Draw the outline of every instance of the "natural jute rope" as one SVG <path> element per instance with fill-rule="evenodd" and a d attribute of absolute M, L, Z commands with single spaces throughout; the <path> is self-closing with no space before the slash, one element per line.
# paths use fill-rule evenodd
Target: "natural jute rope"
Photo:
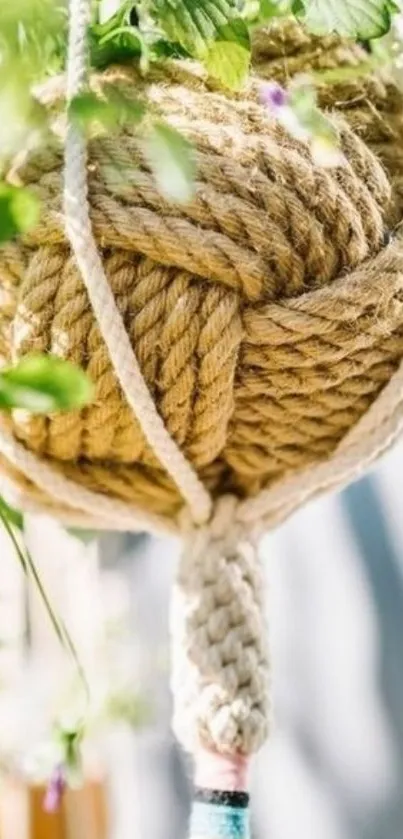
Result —
<path fill-rule="evenodd" d="M 314 167 L 308 147 L 284 133 L 260 104 L 260 78 L 254 74 L 242 96 L 228 97 L 208 82 L 199 68 L 181 61 L 154 68 L 145 80 L 134 68 L 117 68 L 88 79 L 86 36 L 91 0 L 71 0 L 67 83 L 44 87 L 42 101 L 55 111 L 55 128 L 63 137 L 28 158 L 18 174 L 41 197 L 44 210 L 36 229 L 0 251 L 0 353 L 5 363 L 33 350 L 52 351 L 85 367 L 96 385 L 95 403 L 79 413 L 34 418 L 18 410 L 0 422 L 1 491 L 28 510 L 47 509 L 70 524 L 182 533 L 184 544 L 172 606 L 175 731 L 195 757 L 197 786 L 191 828 L 193 839 L 247 837 L 247 757 L 263 743 L 269 729 L 268 674 L 256 540 L 260 530 L 278 523 L 315 494 L 351 481 L 396 440 L 403 427 L 403 244 L 398 228 L 403 209 L 402 103 L 400 93 L 389 79 L 377 76 L 319 87 L 321 105 L 331 108 L 347 164 L 334 170 Z M 195 199 L 185 206 L 170 203 L 156 190 L 144 150 L 147 137 L 132 126 L 88 142 L 68 117 L 65 133 L 57 118 L 61 98 L 69 101 L 89 83 L 101 96 L 110 81 L 130 97 L 146 96 L 150 109 L 186 135 L 194 144 L 198 179 Z M 333 38 L 313 39 L 292 21 L 255 33 L 254 62 L 260 77 L 284 79 L 308 68 L 332 69 L 361 61 L 361 48 Z"/>

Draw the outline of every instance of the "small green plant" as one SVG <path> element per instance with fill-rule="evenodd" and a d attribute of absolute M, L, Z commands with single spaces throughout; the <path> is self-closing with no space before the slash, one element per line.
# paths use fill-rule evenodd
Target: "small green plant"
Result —
<path fill-rule="evenodd" d="M 51 355 L 42 355 L 37 354 L 25 356 L 16 366 L 3 369 L 0 373 L 0 410 L 7 411 L 18 408 L 27 410 L 31 413 L 49 413 L 61 411 L 80 409 L 91 400 L 93 393 L 93 387 L 88 377 L 83 371 L 73 364 Z"/>
<path fill-rule="evenodd" d="M 4 369 L 0 373 L 0 410 L 7 413 L 13 409 L 22 409 L 34 413 L 51 412 L 78 409 L 87 403 L 92 396 L 93 390 L 91 383 L 85 373 L 74 365 L 55 357 L 43 355 L 32 355 L 22 359 L 16 366 Z M 89 696 L 89 687 L 73 641 L 63 620 L 55 613 L 50 599 L 31 555 L 25 544 L 23 515 L 11 506 L 0 495 L 0 521 L 8 536 L 24 574 L 34 585 L 41 599 L 61 646 L 74 662 L 81 685 L 86 695 Z M 62 793 L 65 783 L 71 776 L 73 757 L 73 742 L 75 746 L 74 756 L 78 759 L 80 738 L 78 732 L 70 733 L 70 739 L 65 735 L 63 740 L 59 737 L 64 756 L 63 765 L 57 765 L 51 777 L 45 803 L 47 809 L 51 809 Z"/>
<path fill-rule="evenodd" d="M 35 414 L 80 409 L 92 399 L 93 387 L 87 375 L 75 365 L 54 356 L 34 354 L 25 357 L 13 367 L 3 368 L 0 372 L 0 411 L 9 412 L 14 409 L 22 409 Z M 12 541 L 25 573 L 35 574 L 35 570 L 29 554 L 25 554 L 15 534 L 15 528 L 23 534 L 23 515 L 9 505 L 0 495 L 0 518 Z M 54 617 L 50 610 L 50 603 L 46 605 L 54 623 Z"/>

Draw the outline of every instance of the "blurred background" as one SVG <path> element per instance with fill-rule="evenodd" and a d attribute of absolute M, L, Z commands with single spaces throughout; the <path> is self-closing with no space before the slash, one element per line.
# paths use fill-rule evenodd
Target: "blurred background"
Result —
<path fill-rule="evenodd" d="M 391 452 L 372 474 L 339 495 L 318 500 L 262 541 L 273 677 L 274 721 L 272 737 L 255 762 L 253 785 L 253 839 L 401 839 L 403 832 L 403 535 L 402 497 L 403 449 Z M 185 839 L 190 795 L 190 771 L 170 731 L 169 652 L 168 624 L 169 596 L 179 546 L 174 539 L 162 541 L 141 535 L 109 534 L 98 539 L 67 534 L 49 519 L 28 519 L 27 539 L 38 568 L 52 598 L 53 607 L 65 618 L 89 677 L 94 696 L 85 754 L 85 787 L 68 795 L 60 813 L 46 816 L 43 811 L 43 789 L 38 783 L 38 748 L 62 699 L 69 714 L 83 699 L 73 669 L 67 663 L 34 587 L 27 587 L 4 531 L 0 535 L 0 720 L 3 785 L 0 806 L 0 839 Z M 35 783 L 25 783 L 29 764 L 35 763 Z"/>

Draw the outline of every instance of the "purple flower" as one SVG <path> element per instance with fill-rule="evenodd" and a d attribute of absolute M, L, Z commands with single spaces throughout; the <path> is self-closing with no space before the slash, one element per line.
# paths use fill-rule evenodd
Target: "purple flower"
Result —
<path fill-rule="evenodd" d="M 268 82 L 261 86 L 260 94 L 261 102 L 275 112 L 288 106 L 289 100 L 287 92 L 281 85 L 276 82 Z"/>
<path fill-rule="evenodd" d="M 44 810 L 48 813 L 54 813 L 59 809 L 66 787 L 66 779 L 65 768 L 61 763 L 54 770 L 49 781 L 44 800 Z"/>

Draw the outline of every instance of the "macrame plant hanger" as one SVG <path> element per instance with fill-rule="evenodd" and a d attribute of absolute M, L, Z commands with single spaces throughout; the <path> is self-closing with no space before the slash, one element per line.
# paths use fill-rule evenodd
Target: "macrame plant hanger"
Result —
<path fill-rule="evenodd" d="M 86 149 L 84 137 L 73 122 L 69 120 L 65 148 L 65 179 L 64 202 L 66 231 L 117 376 L 127 400 L 142 427 L 143 432 L 159 461 L 176 484 L 187 504 L 180 517 L 184 543 L 171 610 L 174 711 L 174 729 L 182 745 L 193 755 L 195 764 L 195 791 L 190 830 L 193 839 L 245 839 L 249 834 L 247 772 L 250 755 L 263 744 L 268 730 L 267 664 L 261 598 L 261 585 L 255 542 L 250 531 L 236 520 L 237 499 L 223 496 L 215 505 L 191 466 L 170 436 L 156 409 L 143 377 L 107 280 L 92 232 L 87 194 Z M 70 0 L 70 31 L 67 76 L 67 106 L 86 86 L 88 73 L 87 30 L 90 20 L 91 0 Z"/>
<path fill-rule="evenodd" d="M 121 528 L 180 532 L 184 542 L 172 602 L 172 649 L 174 705 L 174 727 L 181 743 L 193 755 L 195 766 L 195 794 L 190 828 L 192 839 L 246 839 L 249 835 L 247 776 L 250 758 L 264 743 L 269 731 L 268 663 L 266 651 L 257 540 L 260 532 L 285 519 L 292 511 L 319 492 L 348 483 L 394 442 L 403 427 L 403 366 L 399 368 L 364 415 L 345 436 L 333 455 L 325 461 L 285 478 L 253 498 L 242 501 L 233 496 L 224 496 L 214 502 L 192 467 L 169 434 L 146 385 L 110 287 L 92 231 L 88 201 L 86 141 L 82 132 L 69 117 L 65 143 L 64 208 L 66 233 L 121 389 L 158 461 L 178 487 L 185 504 L 177 522 L 142 511 L 131 504 L 98 494 L 74 483 L 23 447 L 4 426 L 0 432 L 0 452 L 11 464 L 55 498 L 81 512 L 88 523 L 96 524 L 97 519 Z M 67 76 L 67 105 L 86 88 L 88 77 L 87 33 L 91 12 L 91 0 L 70 0 L 70 25 Z M 401 243 L 395 245 L 394 258 L 402 271 Z M 369 282 L 368 295 L 375 294 Z"/>

